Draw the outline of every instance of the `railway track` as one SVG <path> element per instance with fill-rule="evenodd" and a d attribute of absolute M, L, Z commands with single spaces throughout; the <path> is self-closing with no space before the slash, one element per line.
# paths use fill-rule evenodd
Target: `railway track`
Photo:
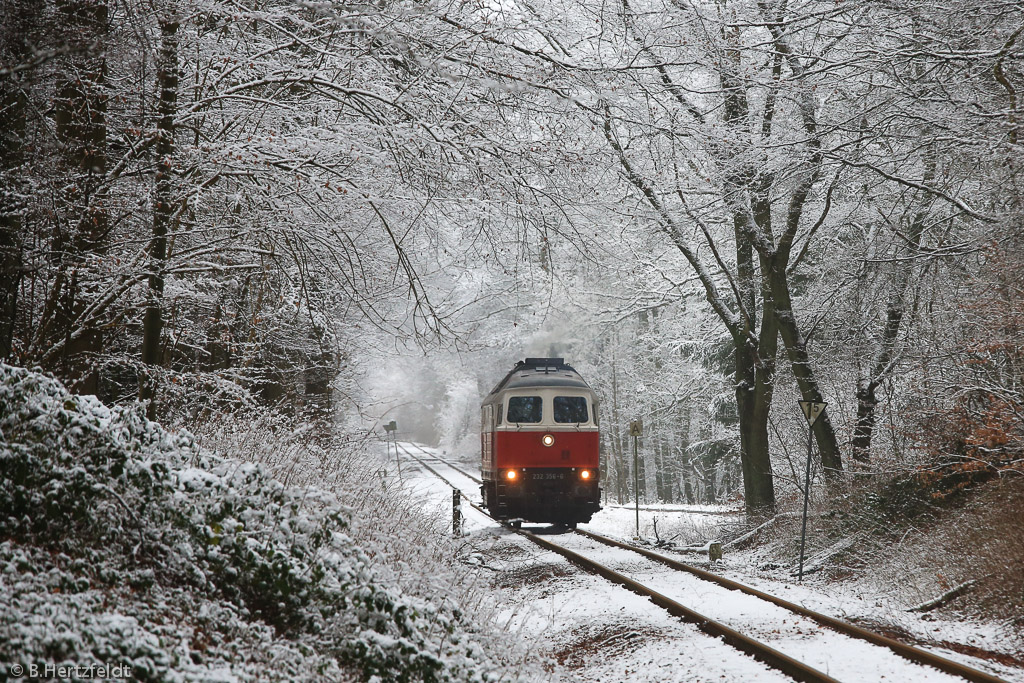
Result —
<path fill-rule="evenodd" d="M 977 669 L 815 611 L 666 556 L 581 529 L 559 537 L 560 542 L 519 528 L 511 529 L 532 542 L 563 557 L 578 566 L 645 597 L 672 614 L 788 676 L 809 683 L 876 679 L 938 681 L 968 680 L 977 683 L 1006 683 L 1002 679 Z M 490 518 L 489 514 L 465 494 L 457 479 L 480 483 L 479 477 L 412 443 L 421 453 L 420 457 L 403 444 L 402 450 L 434 475 L 459 491 L 473 508 Z M 864 671 L 867 661 L 882 661 L 880 676 Z M 818 668 L 805 661 L 808 649 L 817 652 Z M 690 606 L 679 601 L 680 575 L 686 575 L 682 590 Z M 877 648 L 887 648 L 886 657 L 880 657 Z M 666 567 L 671 576 L 662 575 Z M 745 597 L 738 601 L 736 593 Z"/>

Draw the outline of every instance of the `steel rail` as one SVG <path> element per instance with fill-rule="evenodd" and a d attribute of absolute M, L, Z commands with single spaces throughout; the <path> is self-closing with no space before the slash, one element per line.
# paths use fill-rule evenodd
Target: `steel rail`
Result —
<path fill-rule="evenodd" d="M 405 447 L 396 443 L 396 446 L 400 448 L 408 455 L 424 466 L 427 470 L 453 488 L 459 491 L 460 495 L 476 507 L 468 497 L 462 492 L 461 488 L 457 486 L 452 482 Z M 461 472 L 461 470 L 452 466 L 444 460 L 437 458 L 437 459 L 456 470 Z"/>
<path fill-rule="evenodd" d="M 429 453 L 423 448 L 417 444 L 411 442 L 411 445 L 424 453 L 428 456 L 436 459 L 463 475 L 479 484 L 483 481 L 478 477 L 465 471 L 458 466 L 451 463 L 437 455 Z M 409 452 L 406 448 L 406 452 L 409 453 Z"/>
<path fill-rule="evenodd" d="M 815 621 L 836 631 L 886 648 L 915 663 L 932 667 L 976 683 L 1008 683 L 1002 679 L 966 665 L 838 619 L 812 610 L 738 582 L 651 551 L 588 531 L 576 529 L 576 533 L 606 545 L 631 551 L 677 570 L 684 571 L 721 586 L 753 596 Z M 795 679 L 811 683 L 837 680 L 731 628 L 702 615 L 667 597 L 609 568 L 528 531 L 513 528 L 502 522 L 498 522 L 540 546 L 557 553 L 579 566 L 651 599 L 656 604 L 675 616 L 697 625 L 698 629 L 714 637 L 720 637 L 727 643 Z M 418 461 L 433 474 L 458 490 L 473 508 L 493 519 L 489 512 L 474 503 L 448 479 L 403 447 L 406 453 Z M 432 455 L 439 461 L 475 481 L 480 480 L 443 459 Z"/>
<path fill-rule="evenodd" d="M 688 509 L 684 506 L 679 508 L 651 507 L 642 505 L 638 507 L 640 511 L 645 511 L 667 513 L 682 513 L 698 515 L 709 515 L 736 516 L 743 513 L 741 510 L 718 510 L 714 511 L 708 510 L 696 510 Z M 604 504 L 605 508 L 623 509 L 631 511 L 636 509 L 634 505 Z"/>
<path fill-rule="evenodd" d="M 664 595 L 653 590 L 607 567 L 530 532 L 520 529 L 511 529 L 535 543 L 564 557 L 575 564 L 612 582 L 621 585 L 637 594 L 647 597 L 655 604 L 684 621 L 692 623 L 701 631 L 714 638 L 720 638 L 729 645 L 798 681 L 805 683 L 840 683 L 836 679 L 804 663 L 734 629 L 701 614 Z"/>
<path fill-rule="evenodd" d="M 922 649 L 871 631 L 834 617 L 819 613 L 802 606 L 751 587 L 643 548 L 611 539 L 592 532 L 576 529 L 577 533 L 603 544 L 628 550 L 675 569 L 690 573 L 706 581 L 756 597 L 813 620 L 838 632 L 888 648 L 897 654 L 916 663 L 930 666 L 977 683 L 1007 683 L 1003 679 Z"/>
<path fill-rule="evenodd" d="M 840 683 L 839 681 L 771 647 L 707 617 L 609 568 L 528 531 L 513 528 L 506 524 L 501 523 L 508 529 L 521 535 L 541 547 L 556 553 L 584 569 L 645 597 L 674 616 L 695 625 L 699 630 L 714 638 L 720 638 L 729 645 L 802 683 Z M 405 447 L 401 447 L 408 455 L 416 460 L 434 475 L 460 492 L 473 508 L 490 518 L 494 519 L 487 511 L 474 503 L 448 479 Z M 436 458 L 451 467 L 444 459 Z"/>
<path fill-rule="evenodd" d="M 455 484 L 406 448 L 403 446 L 399 446 L 406 454 L 414 459 L 435 476 L 443 481 L 454 489 L 458 491 L 461 498 L 465 499 L 469 505 L 489 518 L 494 519 L 487 510 L 478 505 Z M 451 465 L 441 458 L 436 458 L 461 473 L 467 474 Z M 472 475 L 466 475 L 473 479 Z M 500 524 L 500 520 L 494 520 Z"/>

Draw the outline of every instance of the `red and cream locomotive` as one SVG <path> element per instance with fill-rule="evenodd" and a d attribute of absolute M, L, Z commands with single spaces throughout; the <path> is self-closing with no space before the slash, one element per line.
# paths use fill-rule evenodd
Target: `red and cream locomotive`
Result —
<path fill-rule="evenodd" d="M 482 492 L 483 503 L 495 518 L 509 521 L 518 526 L 522 521 L 559 524 L 571 527 L 586 522 L 600 509 L 599 448 L 596 395 L 579 374 L 561 358 L 527 358 L 516 365 L 489 394 L 482 404 L 481 451 Z"/>

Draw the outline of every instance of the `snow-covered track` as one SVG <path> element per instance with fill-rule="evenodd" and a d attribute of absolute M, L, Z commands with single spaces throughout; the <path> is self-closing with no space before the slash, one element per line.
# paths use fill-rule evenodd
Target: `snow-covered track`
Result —
<path fill-rule="evenodd" d="M 446 476 L 440 472 L 422 457 L 415 454 L 407 446 L 413 446 L 422 452 L 428 457 L 436 461 L 435 464 L 439 463 L 474 482 L 479 483 L 480 479 L 456 466 L 446 460 L 428 452 L 415 444 L 400 443 L 396 445 L 409 457 L 416 461 L 432 474 L 453 488 L 459 491 L 462 498 L 466 500 L 473 508 L 490 518 L 490 514 L 465 493 L 463 487 L 453 480 L 452 476 Z"/>
<path fill-rule="evenodd" d="M 613 504 L 605 503 L 602 508 L 609 509 L 619 509 L 631 511 L 638 509 L 640 511 L 663 513 L 685 513 L 715 516 L 736 516 L 742 514 L 742 511 L 738 509 L 734 510 L 730 509 L 703 509 L 710 506 L 682 505 L 670 505 L 656 506 L 642 505 L 638 506 L 626 504 Z"/>
<path fill-rule="evenodd" d="M 481 478 L 464 470 L 464 469 L 435 454 L 431 453 L 417 444 L 409 442 L 402 444 L 402 448 L 405 452 L 425 466 L 424 459 L 432 459 L 455 471 L 478 484 L 482 483 Z M 410 452 L 407 446 L 411 446 L 421 452 L 423 456 L 417 456 Z M 438 477 L 442 476 L 432 470 Z"/>
<path fill-rule="evenodd" d="M 696 625 L 699 630 L 713 637 L 721 637 L 725 642 L 797 680 L 807 683 L 840 683 L 837 680 L 726 626 L 705 617 L 677 602 L 609 568 L 528 531 L 507 527 L 538 545 L 567 559 L 572 563 L 646 597 L 673 615 Z M 400 449 L 430 472 L 454 488 L 459 489 L 451 480 L 403 445 L 399 445 Z M 433 459 L 473 479 L 474 477 L 434 454 L 427 454 Z M 462 495 L 474 509 L 490 517 L 488 512 L 473 502 L 463 493 Z"/>
<path fill-rule="evenodd" d="M 649 598 L 652 602 L 680 619 L 694 624 L 699 630 L 712 637 L 721 638 L 724 642 L 798 681 L 809 683 L 840 683 L 836 679 L 784 653 L 719 622 L 709 618 L 662 594 L 604 565 L 529 531 L 518 529 L 517 532 L 525 536 L 535 543 L 564 557 L 583 569 L 597 574 L 638 594 Z"/>
<path fill-rule="evenodd" d="M 571 538 L 587 539 L 603 545 L 640 556 L 646 560 L 692 576 L 698 580 L 763 601 L 766 612 L 779 608 L 788 612 L 796 619 L 807 619 L 838 633 L 834 638 L 846 637 L 867 642 L 859 648 L 886 648 L 896 655 L 882 652 L 896 661 L 907 660 L 901 666 L 917 669 L 921 665 L 939 670 L 921 669 L 912 680 L 930 680 L 932 674 L 946 681 L 951 676 L 977 683 L 1006 683 L 1002 679 L 960 663 L 815 611 L 732 580 L 651 551 L 584 530 L 562 536 L 562 543 L 542 535 L 504 525 L 528 540 L 563 557 L 579 567 L 648 598 L 674 616 L 693 624 L 701 631 L 726 643 L 796 680 L 810 683 L 843 681 L 850 683 L 864 679 L 851 676 L 849 664 L 840 672 L 826 673 L 803 661 L 799 653 L 788 653 L 741 631 L 739 627 L 710 617 L 648 585 L 649 581 L 640 581 L 610 567 L 607 562 L 599 561 L 567 546 Z M 454 480 L 464 478 L 478 483 L 480 479 L 437 455 L 411 444 L 423 454 L 419 457 L 403 444 L 401 449 L 430 472 L 454 488 L 463 490 Z M 478 511 L 490 517 L 489 513 L 463 493 L 463 497 Z M 761 625 L 760 630 L 777 632 L 784 628 Z M 452 470 L 447 477 L 439 469 Z"/>
<path fill-rule="evenodd" d="M 929 666 L 976 683 L 1006 683 L 1003 680 L 984 672 L 925 650 L 871 631 L 842 620 L 818 612 L 700 568 L 695 567 L 644 548 L 625 543 L 585 530 L 576 530 L 576 533 L 606 545 L 634 552 L 671 568 L 689 573 L 706 581 L 759 598 L 846 635 L 888 648 L 897 654 L 913 662 Z"/>

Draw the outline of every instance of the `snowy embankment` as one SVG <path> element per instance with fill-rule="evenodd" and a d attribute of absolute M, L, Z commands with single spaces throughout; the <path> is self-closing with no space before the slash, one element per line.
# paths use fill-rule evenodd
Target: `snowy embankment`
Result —
<path fill-rule="evenodd" d="M 171 433 L 144 418 L 136 407 L 108 408 L 94 398 L 72 395 L 58 382 L 32 371 L 0 365 L 0 605 L 0 668 L 5 676 L 50 666 L 129 666 L 133 678 L 141 680 L 447 680 L 487 680 L 499 677 L 506 665 L 487 650 L 493 636 L 478 631 L 451 601 L 411 595 L 379 577 L 388 575 L 351 538 L 354 511 L 326 489 L 282 485 L 258 465 L 220 457 L 199 447 L 190 435 Z"/>

